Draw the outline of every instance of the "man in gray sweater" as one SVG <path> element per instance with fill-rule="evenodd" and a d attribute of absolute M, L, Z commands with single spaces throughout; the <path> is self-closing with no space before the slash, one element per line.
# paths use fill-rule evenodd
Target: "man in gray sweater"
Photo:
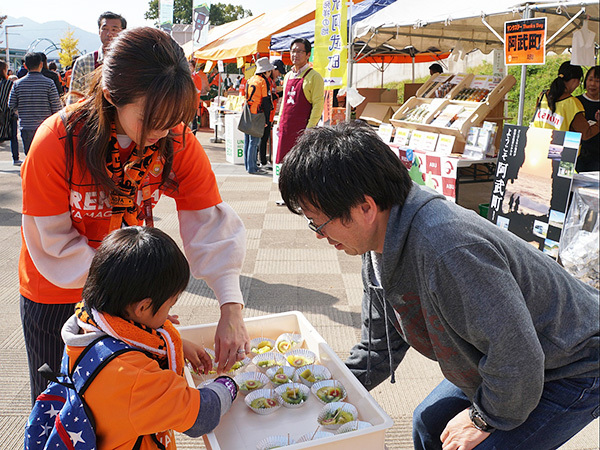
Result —
<path fill-rule="evenodd" d="M 291 212 L 305 216 L 317 238 L 324 238 L 337 249 L 352 255 L 362 255 L 364 284 L 362 340 L 351 351 L 346 365 L 369 390 L 391 376 L 410 346 L 427 357 L 438 362 L 445 378 L 413 413 L 413 436 L 415 449 L 544 449 L 558 448 L 599 415 L 599 394 L 600 313 L 599 292 L 568 274 L 559 264 L 521 239 L 435 193 L 413 184 L 404 165 L 370 128 L 354 123 L 306 131 L 284 162 L 278 183 L 282 197 Z"/>

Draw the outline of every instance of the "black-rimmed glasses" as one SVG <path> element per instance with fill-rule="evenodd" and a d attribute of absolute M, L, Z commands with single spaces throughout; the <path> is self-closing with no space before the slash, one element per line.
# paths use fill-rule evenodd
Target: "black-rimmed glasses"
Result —
<path fill-rule="evenodd" d="M 306 220 L 308 224 L 309 229 L 314 232 L 320 235 L 321 236 L 325 236 L 325 235 L 322 231 L 323 228 L 335 218 L 331 218 L 321 225 L 320 226 L 316 226 L 312 220 L 305 216 L 303 216 Z"/>

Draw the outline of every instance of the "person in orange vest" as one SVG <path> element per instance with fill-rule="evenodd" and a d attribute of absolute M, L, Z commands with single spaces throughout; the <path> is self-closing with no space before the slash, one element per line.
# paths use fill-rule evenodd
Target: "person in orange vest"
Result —
<path fill-rule="evenodd" d="M 269 81 L 272 71 L 275 67 L 269 61 L 268 57 L 264 57 L 256 60 L 256 70 L 255 75 L 248 80 L 246 88 L 246 100 L 253 114 L 265 113 L 265 127 L 269 123 L 271 111 L 273 107 L 270 93 Z M 262 174 L 267 173 L 262 169 L 258 169 L 257 164 L 257 152 L 261 137 L 256 137 L 245 133 L 244 148 L 244 157 L 245 167 L 248 173 L 253 174 Z"/>

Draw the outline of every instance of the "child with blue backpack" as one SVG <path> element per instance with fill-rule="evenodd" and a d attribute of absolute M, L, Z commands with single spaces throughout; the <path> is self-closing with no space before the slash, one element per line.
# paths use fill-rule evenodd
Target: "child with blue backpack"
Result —
<path fill-rule="evenodd" d="M 188 284 L 190 273 L 188 262 L 176 243 L 165 233 L 155 228 L 134 226 L 115 230 L 103 240 L 92 261 L 88 277 L 83 290 L 83 300 L 77 304 L 75 314 L 63 325 L 62 336 L 66 346 L 62 372 L 69 371 L 66 377 L 58 376 L 55 383 L 38 398 L 26 429 L 25 448 L 48 448 L 45 440 L 68 441 L 76 448 L 94 448 L 101 450 L 121 448 L 152 449 L 176 449 L 173 430 L 197 437 L 213 430 L 230 407 L 237 394 L 237 387 L 231 378 L 222 375 L 201 389 L 190 387 L 182 373 L 186 358 L 195 368 L 207 370 L 212 365 L 210 358 L 201 346 L 182 340 L 169 318 L 169 311 Z M 68 412 L 57 414 L 62 404 L 54 405 L 57 395 L 50 389 L 71 383 L 76 386 L 88 415 L 74 421 Z M 89 434 L 88 416 L 91 423 L 95 422 L 95 436 Z M 97 364 L 103 360 L 100 370 L 89 370 L 91 364 Z M 53 419 L 50 423 L 41 423 L 40 417 Z M 80 381 L 79 376 L 89 376 L 91 380 Z M 71 414 L 79 414 L 75 407 L 71 407 Z M 70 393 L 62 403 L 69 404 Z M 85 384 L 85 392 L 78 388 Z M 95 446 L 89 441 L 96 438 Z"/>

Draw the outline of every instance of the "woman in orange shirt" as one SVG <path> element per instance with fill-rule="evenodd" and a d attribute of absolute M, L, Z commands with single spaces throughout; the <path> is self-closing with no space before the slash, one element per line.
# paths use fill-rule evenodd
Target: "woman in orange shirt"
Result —
<path fill-rule="evenodd" d="M 188 63 L 179 45 L 164 32 L 151 28 L 138 28 L 124 31 L 113 41 L 89 97 L 48 118 L 38 129 L 22 171 L 23 205 L 22 233 L 23 239 L 19 264 L 21 313 L 30 372 L 32 401 L 45 389 L 46 383 L 36 370 L 45 363 L 58 370 L 63 348 L 59 329 L 73 312 L 74 304 L 81 299 L 81 293 L 95 249 L 109 232 L 122 227 L 143 224 L 153 226 L 152 209 L 163 193 L 175 199 L 183 244 L 193 275 L 206 281 L 221 305 L 221 316 L 215 338 L 216 358 L 225 372 L 249 350 L 249 341 L 242 317 L 243 300 L 239 280 L 245 249 L 245 230 L 240 218 L 221 198 L 207 155 L 186 126 L 195 113 L 196 97 Z"/>

